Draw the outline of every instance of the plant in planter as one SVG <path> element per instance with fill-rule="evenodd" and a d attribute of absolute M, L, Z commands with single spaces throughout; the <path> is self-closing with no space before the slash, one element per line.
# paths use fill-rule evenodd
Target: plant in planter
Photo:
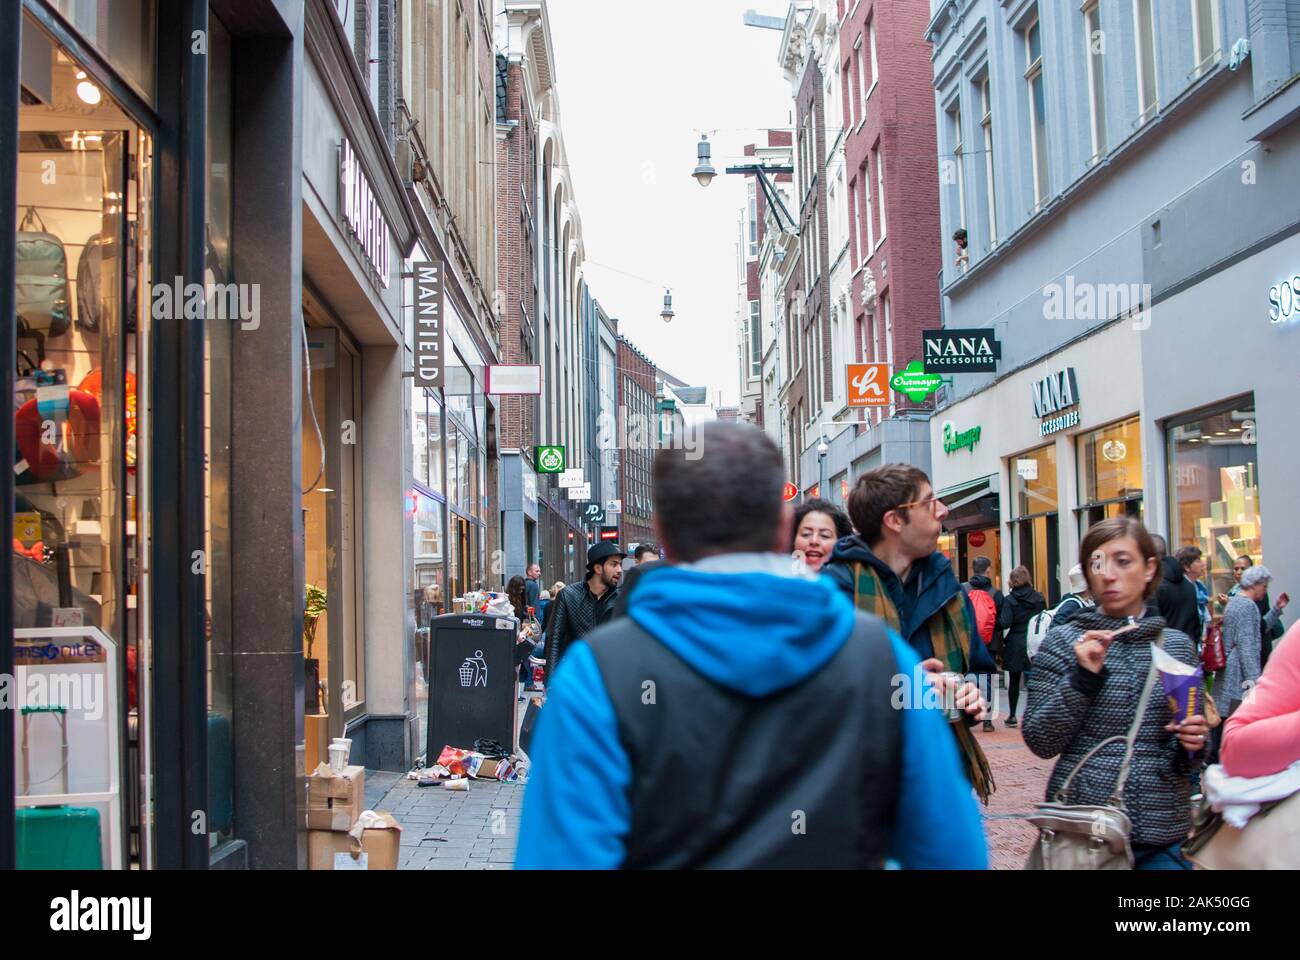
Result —
<path fill-rule="evenodd" d="M 327 592 L 314 584 L 307 584 L 305 592 L 305 607 L 303 623 L 303 642 L 306 650 L 304 662 L 305 674 L 304 694 L 305 698 L 305 713 L 310 714 L 320 713 L 320 697 L 319 660 L 313 657 L 313 649 L 318 621 L 327 608 Z"/>

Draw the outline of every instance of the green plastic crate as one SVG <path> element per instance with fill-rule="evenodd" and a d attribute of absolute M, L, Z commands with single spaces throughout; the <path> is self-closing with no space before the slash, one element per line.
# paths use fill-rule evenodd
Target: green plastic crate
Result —
<path fill-rule="evenodd" d="M 41 870 L 102 870 L 100 812 L 93 808 L 64 806 L 44 807 L 21 807 L 16 812 L 17 863 L 18 869 Z"/>

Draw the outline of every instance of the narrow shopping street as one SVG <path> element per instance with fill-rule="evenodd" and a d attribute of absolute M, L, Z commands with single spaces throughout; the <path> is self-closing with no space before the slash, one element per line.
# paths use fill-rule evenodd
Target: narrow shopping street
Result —
<path fill-rule="evenodd" d="M 982 809 L 985 832 L 989 847 L 989 864 L 992 869 L 1019 870 L 1023 868 L 1037 833 L 1026 818 L 1043 798 L 1045 786 L 1055 761 L 1038 759 L 1025 745 L 1019 728 L 1006 728 L 999 719 L 994 732 L 978 734 L 979 741 L 989 761 L 997 787 L 987 806 Z"/>

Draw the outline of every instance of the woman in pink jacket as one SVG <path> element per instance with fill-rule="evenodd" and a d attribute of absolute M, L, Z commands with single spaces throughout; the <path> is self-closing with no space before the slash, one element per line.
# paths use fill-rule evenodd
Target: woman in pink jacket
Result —
<path fill-rule="evenodd" d="M 1282 771 L 1300 759 L 1300 622 L 1290 628 L 1273 652 L 1256 685 L 1225 723 L 1220 760 L 1229 775 L 1246 778 L 1265 776 Z"/>

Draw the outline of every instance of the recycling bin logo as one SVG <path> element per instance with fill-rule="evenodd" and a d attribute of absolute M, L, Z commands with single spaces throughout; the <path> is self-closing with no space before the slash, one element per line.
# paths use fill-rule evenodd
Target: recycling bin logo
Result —
<path fill-rule="evenodd" d="M 476 650 L 474 657 L 466 658 L 459 669 L 459 677 L 461 688 L 482 687 L 487 687 L 487 666 L 481 650 Z"/>

